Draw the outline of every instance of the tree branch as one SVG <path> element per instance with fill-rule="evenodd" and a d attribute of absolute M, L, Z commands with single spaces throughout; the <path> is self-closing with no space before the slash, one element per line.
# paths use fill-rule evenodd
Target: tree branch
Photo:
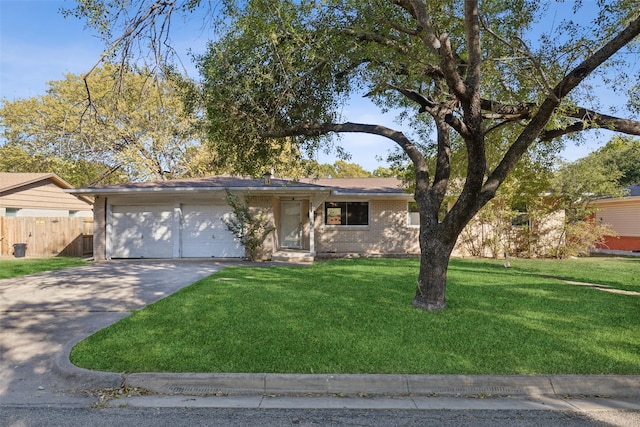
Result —
<path fill-rule="evenodd" d="M 640 15 L 614 38 L 607 43 L 592 55 L 586 59 L 571 72 L 566 75 L 553 91 L 558 98 L 562 98 L 566 95 L 579 84 L 592 72 L 603 63 L 638 36 L 640 33 Z"/>
<path fill-rule="evenodd" d="M 481 106 L 482 110 L 491 112 L 499 115 L 514 116 L 520 116 L 523 118 L 529 117 L 531 113 L 531 109 L 536 107 L 536 104 L 532 103 L 506 104 L 486 99 L 481 99 Z"/>
<path fill-rule="evenodd" d="M 635 135 L 640 136 L 640 122 L 616 117 L 598 113 L 594 111 L 582 108 L 579 108 L 574 112 L 569 113 L 565 116 L 579 119 L 579 121 L 564 128 L 544 131 L 539 138 L 543 141 L 550 141 L 553 139 L 570 133 L 577 132 L 587 129 L 600 128 L 612 130 L 630 135 Z M 595 124 L 595 126 L 589 124 L 591 123 Z"/>
<path fill-rule="evenodd" d="M 542 131 L 540 138 L 543 141 L 549 141 L 563 135 L 584 130 L 589 128 L 588 122 L 596 124 L 590 128 L 596 127 L 603 128 L 631 135 L 640 135 L 640 122 L 622 118 L 599 113 L 595 111 L 580 107 L 563 114 L 564 117 L 579 119 L 582 124 L 574 123 L 565 128 Z M 488 119 L 511 121 L 521 120 L 530 118 L 533 110 L 536 106 L 532 103 L 523 103 L 512 105 L 499 103 L 491 100 L 482 99 L 482 110 L 492 112 L 483 116 Z"/>
<path fill-rule="evenodd" d="M 520 135 L 508 150 L 500 163 L 486 181 L 482 190 L 482 197 L 478 198 L 478 203 L 483 203 L 492 197 L 499 186 L 516 164 L 522 155 L 536 138 L 540 137 L 546 125 L 560 103 L 559 99 L 564 97 L 587 77 L 590 73 L 640 34 L 640 15 L 610 41 L 566 75 L 556 86 L 553 91 L 555 96 L 548 95 L 536 113 Z"/>
<path fill-rule="evenodd" d="M 352 29 L 345 29 L 343 31 L 345 35 L 353 37 L 361 41 L 371 41 L 376 43 L 382 46 L 391 47 L 395 49 L 400 53 L 406 54 L 407 52 L 406 47 L 398 44 L 396 39 L 392 38 L 384 37 L 378 33 L 372 32 L 368 32 L 356 31 Z"/>
<path fill-rule="evenodd" d="M 394 85 L 389 85 L 389 88 L 396 90 L 407 98 L 417 103 L 420 107 L 419 112 L 423 112 L 435 108 L 437 104 L 436 104 L 421 93 L 413 90 L 407 89 L 402 88 Z"/>
<path fill-rule="evenodd" d="M 538 61 L 529 49 L 525 42 L 522 39 L 518 38 L 518 42 L 524 47 L 522 48 L 515 46 L 489 28 L 481 17 L 480 21 L 484 30 L 486 31 L 498 40 L 515 51 L 520 53 L 531 62 L 540 78 L 545 89 L 548 95 L 555 96 L 550 84 Z"/>
<path fill-rule="evenodd" d="M 390 139 L 400 146 L 409 157 L 417 168 L 424 168 L 426 171 L 426 163 L 420 151 L 403 133 L 381 125 L 375 125 L 347 122 L 345 123 L 308 123 L 290 127 L 286 129 L 279 130 L 265 131 L 260 136 L 264 138 L 282 138 L 294 136 L 302 136 L 315 137 L 329 134 L 330 133 L 363 133 L 381 136 Z"/>
<path fill-rule="evenodd" d="M 465 14 L 465 22 L 467 49 L 469 57 L 468 64 L 466 82 L 467 90 L 473 92 L 469 95 L 473 96 L 478 91 L 481 75 L 481 61 L 482 53 L 480 45 L 480 32 L 478 6 L 478 0 L 465 0 L 464 4 Z"/>
<path fill-rule="evenodd" d="M 447 113 L 444 118 L 444 121 L 448 124 L 460 134 L 466 141 L 473 136 L 472 134 L 464 122 L 457 117 L 452 113 Z"/>
<path fill-rule="evenodd" d="M 442 70 L 446 78 L 447 84 L 455 96 L 462 101 L 467 101 L 469 96 L 466 85 L 464 83 L 458 71 L 458 64 L 456 61 L 450 42 L 450 40 L 447 34 L 440 35 L 441 48 L 439 49 L 440 53 Z"/>

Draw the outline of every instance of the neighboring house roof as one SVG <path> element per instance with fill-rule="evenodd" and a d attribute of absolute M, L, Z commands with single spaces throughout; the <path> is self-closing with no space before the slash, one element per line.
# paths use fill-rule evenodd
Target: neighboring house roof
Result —
<path fill-rule="evenodd" d="M 634 210 L 634 215 L 637 215 L 636 211 L 640 208 L 640 184 L 635 184 L 625 188 L 627 191 L 623 197 L 609 197 L 597 199 L 593 201 L 594 205 L 600 209 L 607 209 L 611 207 L 617 207 L 630 208 Z"/>
<path fill-rule="evenodd" d="M 98 195 L 136 193 L 147 193 L 183 191 L 209 191 L 216 190 L 221 191 L 225 189 L 240 191 L 261 192 L 274 192 L 283 193 L 287 192 L 324 193 L 331 192 L 336 195 L 370 195 L 409 196 L 402 188 L 402 182 L 395 178 L 333 178 L 292 180 L 276 178 L 271 178 L 267 184 L 267 179 L 259 179 L 224 175 L 201 178 L 177 179 L 177 180 L 119 184 L 83 188 L 69 191 L 74 194 Z"/>
<path fill-rule="evenodd" d="M 49 179 L 55 183 L 55 184 L 64 189 L 69 189 L 73 188 L 72 186 L 54 173 L 16 173 L 0 172 L 0 193 Z"/>
<path fill-rule="evenodd" d="M 42 183 L 47 184 L 43 181 L 49 181 L 58 187 L 66 191 L 73 189 L 74 187 L 54 173 L 22 173 L 0 172 L 0 197 L 9 194 L 14 193 L 35 184 Z M 93 201 L 85 196 L 78 196 L 82 201 L 92 206 Z"/>
<path fill-rule="evenodd" d="M 640 196 L 640 183 L 636 184 L 635 184 L 628 187 L 626 188 L 630 191 L 626 194 L 627 197 L 631 197 Z"/>
<path fill-rule="evenodd" d="M 594 203 L 598 204 L 619 203 L 636 202 L 640 201 L 640 183 L 625 187 L 626 193 L 621 197 L 605 197 L 594 200 Z"/>

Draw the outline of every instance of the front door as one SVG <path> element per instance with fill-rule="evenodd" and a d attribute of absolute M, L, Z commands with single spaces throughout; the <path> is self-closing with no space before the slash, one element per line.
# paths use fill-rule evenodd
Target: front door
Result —
<path fill-rule="evenodd" d="M 283 201 L 281 205 L 281 228 L 280 226 L 281 247 L 286 248 L 301 248 L 302 244 L 301 240 L 302 236 L 301 205 L 301 201 Z"/>

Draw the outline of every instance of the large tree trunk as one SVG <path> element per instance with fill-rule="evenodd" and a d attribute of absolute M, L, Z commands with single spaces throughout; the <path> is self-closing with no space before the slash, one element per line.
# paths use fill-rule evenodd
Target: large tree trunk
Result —
<path fill-rule="evenodd" d="M 446 309 L 446 284 L 447 272 L 450 258 L 455 242 L 454 238 L 454 244 L 444 242 L 451 239 L 444 239 L 437 237 L 426 230 L 420 233 L 421 257 L 417 288 L 413 304 L 414 307 L 431 311 Z"/>

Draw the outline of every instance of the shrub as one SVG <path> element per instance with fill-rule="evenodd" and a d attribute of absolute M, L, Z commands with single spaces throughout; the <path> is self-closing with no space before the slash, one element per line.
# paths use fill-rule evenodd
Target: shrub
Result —
<path fill-rule="evenodd" d="M 233 210 L 233 217 L 228 219 L 223 220 L 229 231 L 237 237 L 245 248 L 247 260 L 256 261 L 260 256 L 261 249 L 268 235 L 276 229 L 272 224 L 268 211 L 263 209 L 251 208 L 249 205 L 250 198 L 248 195 L 244 201 L 226 189 L 226 199 L 227 203 Z"/>

